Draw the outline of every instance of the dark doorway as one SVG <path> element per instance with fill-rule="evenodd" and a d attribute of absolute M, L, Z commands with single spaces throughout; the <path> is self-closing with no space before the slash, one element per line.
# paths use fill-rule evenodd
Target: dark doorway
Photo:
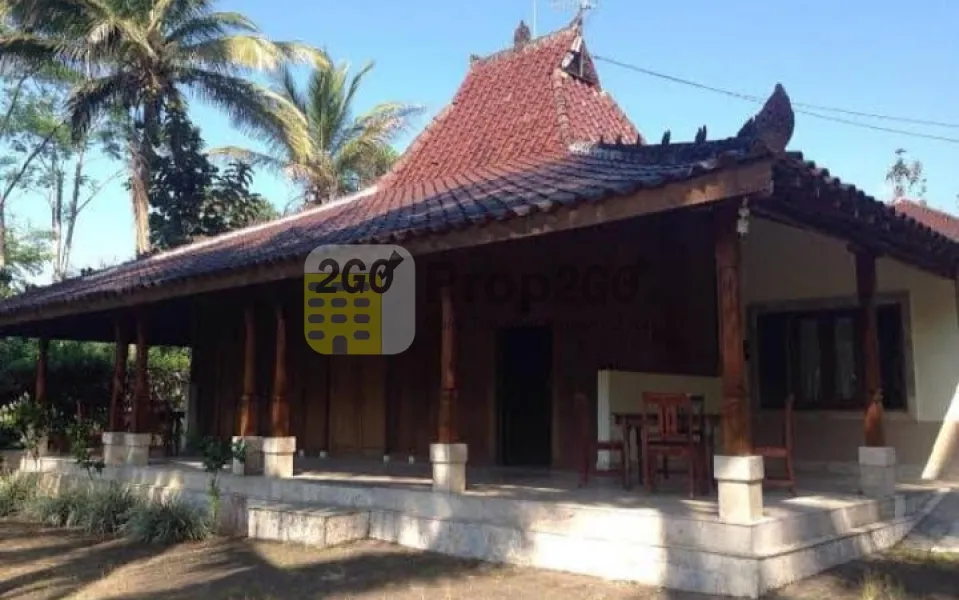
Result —
<path fill-rule="evenodd" d="M 502 464 L 510 466 L 532 466 L 543 467 L 551 465 L 551 433 L 552 332 L 549 327 L 541 326 L 507 328 L 499 332 L 497 340 L 497 368 L 500 442 L 500 455 Z"/>

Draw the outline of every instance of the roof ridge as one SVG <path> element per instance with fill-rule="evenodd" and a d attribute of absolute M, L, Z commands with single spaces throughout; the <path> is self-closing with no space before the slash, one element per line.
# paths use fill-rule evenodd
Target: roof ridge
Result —
<path fill-rule="evenodd" d="M 486 65 L 501 59 L 507 58 L 531 50 L 535 50 L 539 46 L 548 41 L 553 41 L 554 39 L 566 34 L 573 33 L 579 34 L 579 28 L 575 23 L 571 23 L 566 26 L 546 34 L 534 38 L 521 46 L 510 46 L 484 56 L 474 55 L 475 59 L 470 62 L 470 70 L 477 65 Z"/>

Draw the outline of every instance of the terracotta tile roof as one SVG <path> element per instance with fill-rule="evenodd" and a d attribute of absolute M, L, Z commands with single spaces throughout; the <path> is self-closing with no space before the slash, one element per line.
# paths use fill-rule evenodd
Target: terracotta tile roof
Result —
<path fill-rule="evenodd" d="M 517 159 L 553 159 L 565 156 L 571 143 L 618 139 L 635 140 L 640 134 L 611 97 L 601 87 L 577 25 L 573 25 L 557 32 L 485 58 L 474 60 L 465 79 L 451 102 L 416 139 L 391 174 L 384 179 L 383 185 L 403 185 L 457 175 L 480 168 L 507 164 Z M 568 55 L 582 57 L 584 78 L 576 67 L 562 68 Z"/>
<path fill-rule="evenodd" d="M 909 217 L 955 241 L 959 241 L 959 217 L 951 214 L 908 199 L 903 198 L 897 200 L 892 204 L 896 211 L 905 216 Z"/>
<path fill-rule="evenodd" d="M 706 159 L 650 162 L 646 157 L 619 156 L 587 145 L 573 148 L 563 156 L 552 159 L 516 159 L 507 164 L 479 169 L 414 185 L 373 188 L 349 198 L 288 217 L 112 267 L 96 273 L 36 289 L 0 302 L 0 317 L 58 304 L 89 301 L 182 281 L 228 273 L 234 269 L 268 265 L 303 258 L 317 245 L 374 242 L 402 242 L 414 237 L 523 217 L 535 211 L 548 211 L 582 202 L 593 202 L 696 177 L 728 166 L 728 160 Z M 745 162 L 754 157 L 744 153 L 731 155 L 738 161 Z"/>

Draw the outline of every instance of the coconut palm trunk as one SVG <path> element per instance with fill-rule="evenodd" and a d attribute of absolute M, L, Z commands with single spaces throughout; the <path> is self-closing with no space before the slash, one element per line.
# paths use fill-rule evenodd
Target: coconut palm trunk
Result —
<path fill-rule="evenodd" d="M 135 243 L 137 256 L 142 256 L 149 253 L 151 249 L 149 233 L 149 191 L 150 169 L 143 137 L 139 137 L 130 143 L 131 197 L 135 231 Z"/>

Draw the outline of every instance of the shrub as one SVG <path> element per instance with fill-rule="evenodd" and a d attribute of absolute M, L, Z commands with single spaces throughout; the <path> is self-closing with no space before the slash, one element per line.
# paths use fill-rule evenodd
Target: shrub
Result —
<path fill-rule="evenodd" d="M 196 541 L 205 539 L 211 535 L 212 530 L 210 521 L 206 512 L 177 498 L 141 504 L 132 509 L 129 520 L 123 526 L 123 534 L 135 542 L 169 544 L 187 541 Z"/>
<path fill-rule="evenodd" d="M 0 517 L 7 517 L 21 513 L 35 497 L 39 480 L 36 474 L 20 474 L 0 478 Z"/>
<path fill-rule="evenodd" d="M 110 536 L 119 534 L 132 515 L 140 502 L 137 498 L 129 489 L 115 482 L 110 482 L 108 486 L 95 488 L 88 493 L 85 506 L 80 518 L 76 524 L 89 534 L 102 537 Z"/>
<path fill-rule="evenodd" d="M 54 527 L 76 527 L 85 519 L 89 495 L 88 491 L 82 487 L 67 489 L 56 495 L 46 496 L 36 496 L 32 501 L 28 503 L 23 512 L 30 520 Z"/>

